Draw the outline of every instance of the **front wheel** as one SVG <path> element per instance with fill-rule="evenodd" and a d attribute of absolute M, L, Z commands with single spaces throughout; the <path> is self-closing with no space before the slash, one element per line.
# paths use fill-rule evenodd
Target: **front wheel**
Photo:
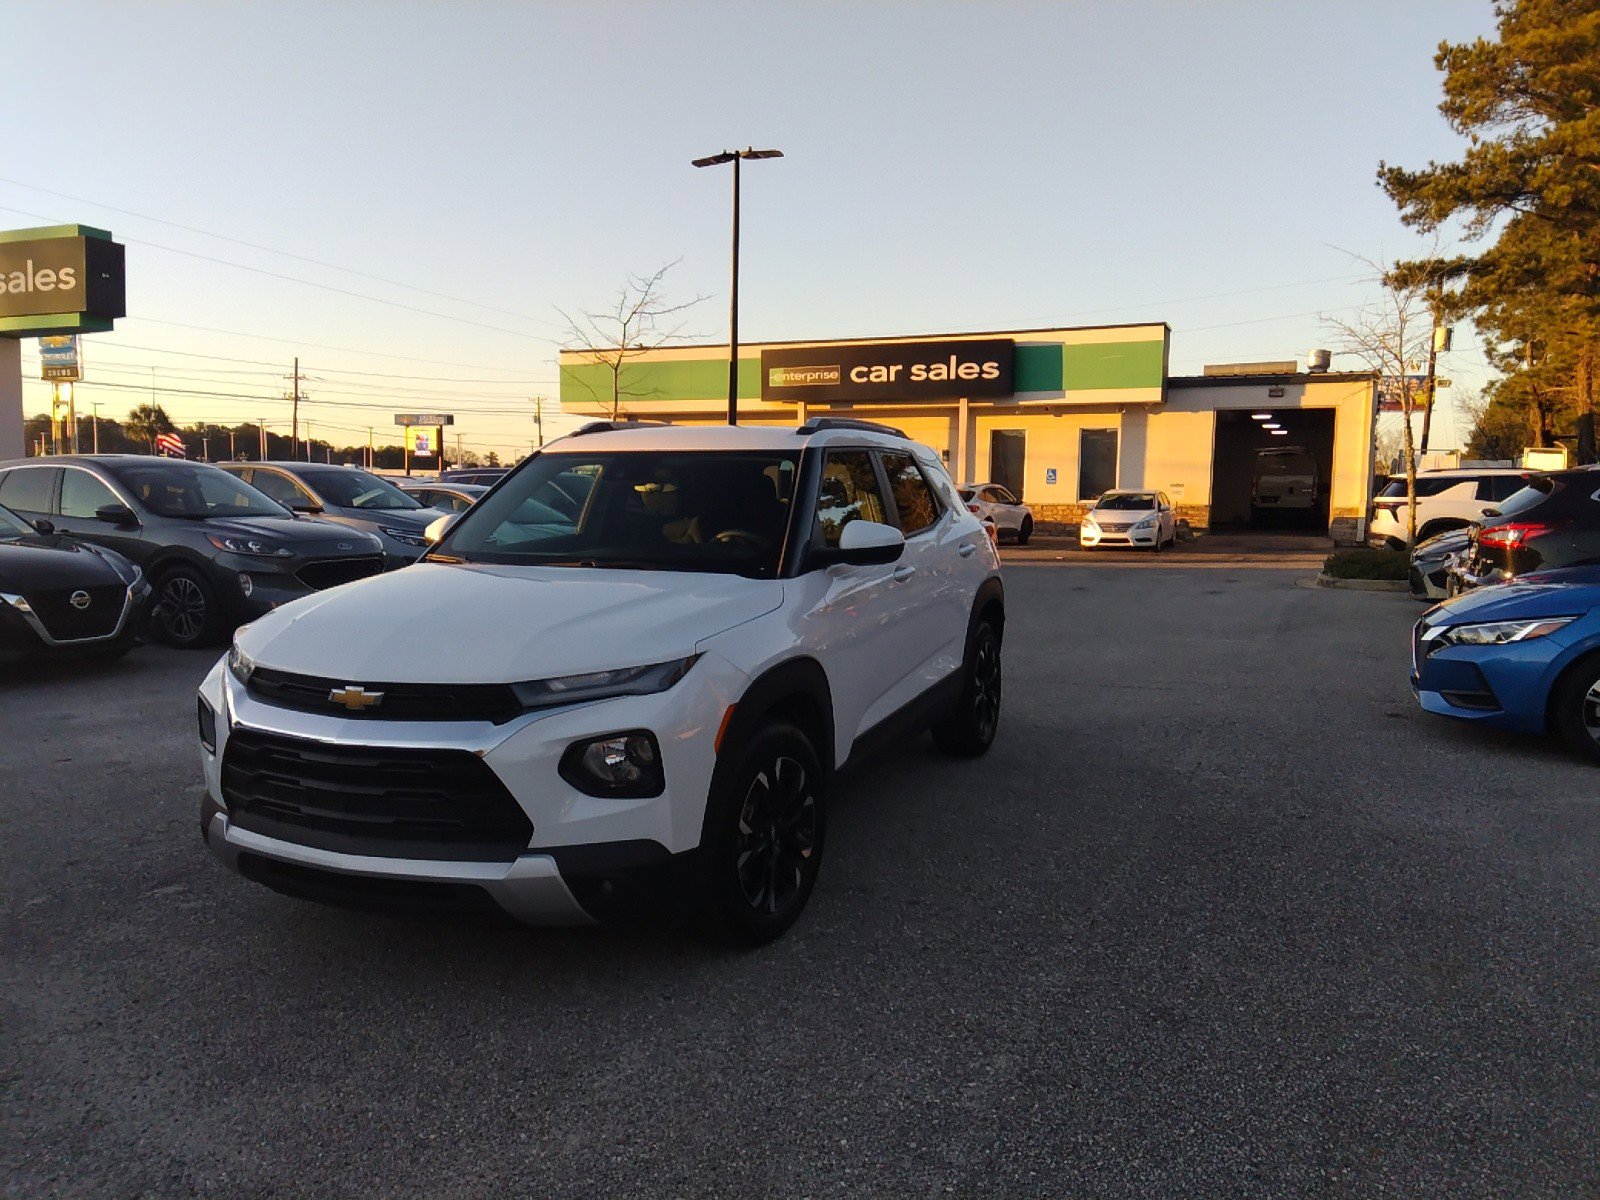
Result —
<path fill-rule="evenodd" d="M 216 639 L 220 623 L 217 598 L 211 586 L 192 568 L 177 567 L 163 575 L 157 586 L 156 607 L 152 615 L 152 624 L 163 640 L 178 648 L 190 648 L 204 645 Z"/>
<path fill-rule="evenodd" d="M 1551 724 L 1573 752 L 1600 763 L 1600 654 L 1580 661 L 1567 671 L 1552 691 L 1550 704 Z"/>
<path fill-rule="evenodd" d="M 961 757 L 975 757 L 983 754 L 990 748 L 998 728 L 1002 687 L 1001 640 L 996 627 L 986 620 L 981 622 L 976 630 L 957 709 L 951 716 L 933 726 L 932 731 L 935 742 L 946 753 Z"/>
<path fill-rule="evenodd" d="M 707 916 L 714 931 L 733 942 L 751 947 L 768 943 L 786 931 L 803 912 L 817 879 L 824 843 L 828 780 L 808 737 L 793 725 L 773 722 L 749 737 L 716 772 L 709 800 L 706 832 L 703 842 Z"/>
<path fill-rule="evenodd" d="M 1031 516 L 1025 516 L 1018 532 L 1016 541 L 1019 546 L 1027 544 L 1033 533 L 1033 521 Z"/>

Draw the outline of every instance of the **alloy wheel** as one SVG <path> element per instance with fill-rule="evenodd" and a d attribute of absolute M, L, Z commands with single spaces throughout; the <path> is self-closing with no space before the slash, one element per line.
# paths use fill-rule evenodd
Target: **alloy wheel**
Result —
<path fill-rule="evenodd" d="M 987 742 L 993 737 L 997 726 L 1001 698 L 1002 676 L 999 646 L 992 636 L 983 640 L 978 647 L 973 669 L 973 704 L 975 721 L 981 741 Z"/>
<path fill-rule="evenodd" d="M 199 584 L 186 575 L 179 574 L 166 579 L 161 590 L 161 618 L 164 629 L 174 641 L 187 643 L 198 637 L 204 626 L 207 614 L 206 598 Z"/>
<path fill-rule="evenodd" d="M 751 908 L 771 915 L 779 912 L 792 902 L 804 885 L 805 872 L 813 859 L 817 843 L 818 812 L 814 790 L 804 766 L 793 757 L 779 756 L 753 777 L 739 815 L 736 868 L 741 892 Z"/>
<path fill-rule="evenodd" d="M 1581 717 L 1583 725 L 1590 738 L 1600 744 L 1600 680 L 1597 680 L 1588 690 L 1583 699 Z"/>

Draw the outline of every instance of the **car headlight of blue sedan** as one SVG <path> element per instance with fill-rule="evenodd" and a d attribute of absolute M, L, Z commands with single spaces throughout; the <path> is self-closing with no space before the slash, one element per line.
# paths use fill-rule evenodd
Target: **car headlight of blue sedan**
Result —
<path fill-rule="evenodd" d="M 1546 636 L 1564 627 L 1577 618 L 1573 616 L 1560 616 L 1528 620 L 1519 620 L 1434 626 L 1423 634 L 1423 640 L 1437 641 L 1440 645 L 1461 646 L 1495 645 L 1524 641 Z"/>

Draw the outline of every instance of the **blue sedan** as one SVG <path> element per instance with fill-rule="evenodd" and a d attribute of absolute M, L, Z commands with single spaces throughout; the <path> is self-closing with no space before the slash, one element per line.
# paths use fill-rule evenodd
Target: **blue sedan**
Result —
<path fill-rule="evenodd" d="M 1413 629 L 1411 682 L 1425 711 L 1522 732 L 1557 732 L 1578 752 L 1600 762 L 1600 567 L 1582 567 L 1525 576 L 1515 582 L 1473 590 L 1428 610 Z"/>

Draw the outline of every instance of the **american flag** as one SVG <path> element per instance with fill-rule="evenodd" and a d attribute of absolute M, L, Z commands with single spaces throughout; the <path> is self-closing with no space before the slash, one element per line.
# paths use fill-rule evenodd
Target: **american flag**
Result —
<path fill-rule="evenodd" d="M 159 455 L 170 457 L 186 458 L 186 450 L 182 439 L 177 433 L 162 433 L 156 439 L 156 450 Z"/>

